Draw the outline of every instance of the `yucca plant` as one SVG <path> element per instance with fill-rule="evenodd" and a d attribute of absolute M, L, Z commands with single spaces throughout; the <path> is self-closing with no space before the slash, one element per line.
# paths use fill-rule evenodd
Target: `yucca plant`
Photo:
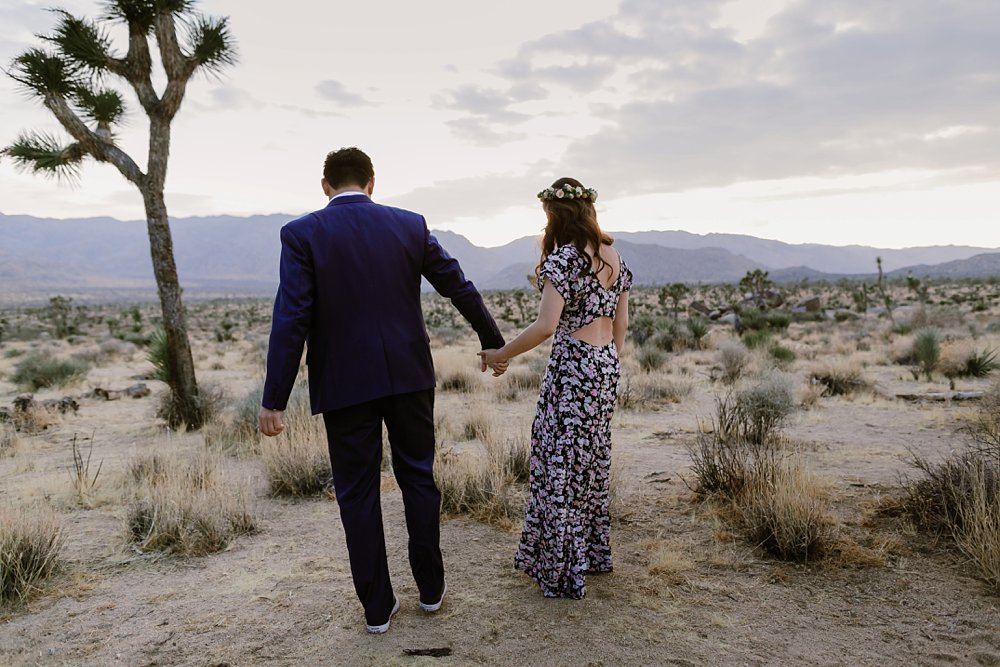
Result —
<path fill-rule="evenodd" d="M 917 370 L 913 373 L 923 372 L 929 382 L 940 360 L 941 349 L 938 332 L 932 328 L 923 328 L 916 333 L 913 345 L 913 356 L 917 365 Z"/>

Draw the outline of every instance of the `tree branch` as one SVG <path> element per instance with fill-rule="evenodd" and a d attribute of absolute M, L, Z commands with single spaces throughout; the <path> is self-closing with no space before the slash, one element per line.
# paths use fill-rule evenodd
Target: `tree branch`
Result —
<path fill-rule="evenodd" d="M 157 41 L 163 66 L 169 81 L 184 77 L 187 58 L 181 49 L 178 40 L 174 15 L 170 12 L 162 11 L 157 14 L 154 26 Z"/>
<path fill-rule="evenodd" d="M 44 104 L 49 109 L 64 128 L 80 145 L 88 153 L 97 160 L 113 164 L 126 179 L 134 183 L 141 188 L 146 185 L 146 176 L 131 157 L 115 145 L 109 140 L 104 139 L 96 133 L 90 130 L 78 115 L 73 111 L 64 97 L 54 94 L 49 94 L 44 97 Z"/>
<path fill-rule="evenodd" d="M 160 100 L 156 93 L 151 80 L 152 62 L 146 30 L 139 23 L 129 23 L 129 49 L 120 72 L 116 72 L 125 78 L 132 86 L 136 93 L 141 104 L 148 115 L 158 114 L 160 110 Z"/>

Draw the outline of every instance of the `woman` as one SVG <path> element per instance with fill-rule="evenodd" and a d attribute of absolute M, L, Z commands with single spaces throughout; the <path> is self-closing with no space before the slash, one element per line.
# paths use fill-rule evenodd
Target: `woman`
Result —
<path fill-rule="evenodd" d="M 547 217 L 540 264 L 536 270 L 537 283 L 542 292 L 538 318 L 515 339 L 498 350 L 480 352 L 484 364 L 499 364 L 532 349 L 555 334 L 532 428 L 530 496 L 515 565 L 538 583 L 546 597 L 584 598 L 586 573 L 611 572 L 609 497 L 610 429 L 620 375 L 619 357 L 628 325 L 628 295 L 633 275 L 611 245 L 614 241 L 599 229 L 594 202 L 598 193 L 572 178 L 561 178 L 538 194 Z"/>

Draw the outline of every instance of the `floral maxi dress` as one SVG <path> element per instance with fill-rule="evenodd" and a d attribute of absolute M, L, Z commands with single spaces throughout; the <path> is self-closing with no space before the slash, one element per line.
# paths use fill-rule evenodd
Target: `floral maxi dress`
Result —
<path fill-rule="evenodd" d="M 613 342 L 599 347 L 575 338 L 570 334 L 601 317 L 614 318 L 619 296 L 630 289 L 633 275 L 622 259 L 618 278 L 606 289 L 592 269 L 588 258 L 570 244 L 559 247 L 546 259 L 540 271 L 540 286 L 548 279 L 566 301 L 552 345 L 551 354 L 541 387 L 532 429 L 530 473 L 530 496 L 514 565 L 538 583 L 545 597 L 584 598 L 586 573 L 611 572 L 609 497 L 609 478 L 611 458 L 610 424 L 617 398 L 620 369 L 617 349 Z"/>

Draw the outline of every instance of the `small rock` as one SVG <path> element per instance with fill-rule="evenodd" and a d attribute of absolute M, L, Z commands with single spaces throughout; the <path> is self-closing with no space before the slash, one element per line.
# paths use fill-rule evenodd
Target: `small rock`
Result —
<path fill-rule="evenodd" d="M 129 387 L 124 390 L 125 395 L 135 399 L 143 398 L 150 395 L 151 391 L 145 383 L 139 383 Z"/>

